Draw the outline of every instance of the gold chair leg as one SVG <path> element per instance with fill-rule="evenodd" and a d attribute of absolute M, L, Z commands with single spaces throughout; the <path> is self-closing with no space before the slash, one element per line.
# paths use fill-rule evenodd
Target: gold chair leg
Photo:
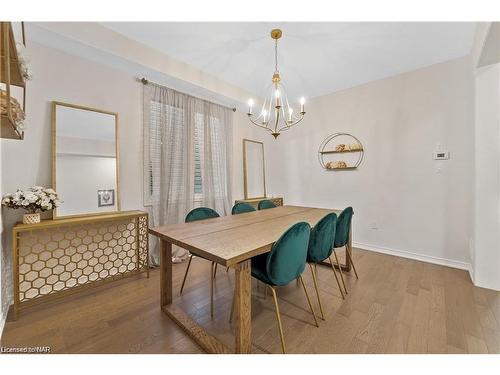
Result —
<path fill-rule="evenodd" d="M 315 290 L 316 290 L 317 298 L 321 314 L 322 321 L 323 320 L 325 320 L 324 314 L 321 301 L 320 298 L 319 291 L 317 283 L 316 272 L 315 268 L 310 262 L 309 264 L 313 279 Z"/>
<path fill-rule="evenodd" d="M 268 285 L 272 292 L 274 302 L 275 306 L 275 311 L 278 324 L 279 332 L 280 333 L 281 345 L 283 354 L 286 354 L 286 351 L 284 337 L 280 315 L 277 298 L 275 290 L 273 287 Z"/>
<path fill-rule="evenodd" d="M 307 301 L 314 319 L 316 327 L 319 327 L 319 325 L 311 302 L 304 282 L 302 276 L 299 277 L 303 288 L 306 295 Z"/>
<path fill-rule="evenodd" d="M 348 294 L 348 292 L 345 283 L 344 279 L 343 274 L 342 268 L 339 262 L 337 254 L 336 255 L 335 249 L 333 252 L 336 259 L 337 264 L 339 268 L 339 272 L 341 277 L 342 283 L 344 287 L 345 293 Z"/>
<path fill-rule="evenodd" d="M 214 316 L 214 302 L 213 304 L 214 296 L 214 280 L 213 275 L 215 274 L 216 268 L 217 263 L 213 262 L 211 262 L 210 279 L 210 315 L 212 319 Z"/>
<path fill-rule="evenodd" d="M 182 294 L 183 290 L 186 280 L 191 263 L 193 257 L 192 254 L 189 254 L 189 258 L 187 266 L 184 277 L 182 283 L 180 291 L 180 294 Z"/>
<path fill-rule="evenodd" d="M 350 256 L 350 251 L 353 249 L 348 248 L 348 245 L 346 245 L 346 253 L 353 268 L 356 278 L 357 279 L 359 279 L 354 263 L 351 254 Z"/>
<path fill-rule="evenodd" d="M 229 267 L 226 267 L 226 274 L 229 270 Z"/>
<path fill-rule="evenodd" d="M 331 257 L 327 258 L 329 259 L 332 269 L 333 272 L 337 283 L 343 299 L 345 299 L 344 291 L 343 290 L 339 280 L 336 272 L 335 267 L 331 259 Z"/>

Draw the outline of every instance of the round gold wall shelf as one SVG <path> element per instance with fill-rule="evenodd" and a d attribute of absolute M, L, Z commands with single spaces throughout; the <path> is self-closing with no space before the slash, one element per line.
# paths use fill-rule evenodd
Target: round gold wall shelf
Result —
<path fill-rule="evenodd" d="M 354 136 L 348 133 L 334 133 L 325 138 L 325 139 L 321 144 L 318 151 L 318 159 L 321 166 L 327 170 L 352 170 L 358 168 L 362 162 L 364 157 L 364 149 L 362 143 Z"/>

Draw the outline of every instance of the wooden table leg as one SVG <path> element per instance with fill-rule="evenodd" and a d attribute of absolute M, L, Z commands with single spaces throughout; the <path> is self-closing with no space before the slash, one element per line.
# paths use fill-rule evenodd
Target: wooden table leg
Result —
<path fill-rule="evenodd" d="M 235 352 L 240 354 L 249 353 L 251 352 L 251 272 L 251 260 L 246 260 L 236 265 L 235 270 L 235 293 L 236 297 L 235 304 L 236 323 L 235 338 Z"/>
<path fill-rule="evenodd" d="M 172 304 L 172 244 L 162 239 L 160 241 L 160 305 L 161 307 Z"/>

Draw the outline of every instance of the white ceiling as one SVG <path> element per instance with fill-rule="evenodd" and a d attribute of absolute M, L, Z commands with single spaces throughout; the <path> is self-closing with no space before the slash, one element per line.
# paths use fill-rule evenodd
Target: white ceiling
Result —
<path fill-rule="evenodd" d="M 115 23 L 105 22 L 104 26 L 231 83 L 259 96 L 265 96 L 274 69 L 273 42 L 269 35 L 271 29 L 277 27 L 282 28 L 284 34 L 278 45 L 279 68 L 289 99 L 293 101 L 301 96 L 314 97 L 420 68 L 466 55 L 471 50 L 476 23 L 425 22 L 415 23 L 404 22 L 392 23 L 379 22 L 371 23 L 261 23 L 210 23 L 164 22 L 160 23 L 130 22 Z"/>

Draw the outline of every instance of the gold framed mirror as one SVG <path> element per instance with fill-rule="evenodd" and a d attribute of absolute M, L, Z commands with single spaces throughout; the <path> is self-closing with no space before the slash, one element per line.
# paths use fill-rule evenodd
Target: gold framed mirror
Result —
<path fill-rule="evenodd" d="M 265 169 L 264 146 L 263 142 L 255 141 L 256 140 L 243 139 L 243 157 L 244 191 L 245 199 L 266 198 L 266 193 Z"/>
<path fill-rule="evenodd" d="M 52 186 L 57 191 L 62 202 L 60 206 L 53 211 L 53 219 L 104 214 L 120 211 L 119 169 L 118 122 L 118 114 L 114 112 L 54 101 L 52 105 Z"/>

